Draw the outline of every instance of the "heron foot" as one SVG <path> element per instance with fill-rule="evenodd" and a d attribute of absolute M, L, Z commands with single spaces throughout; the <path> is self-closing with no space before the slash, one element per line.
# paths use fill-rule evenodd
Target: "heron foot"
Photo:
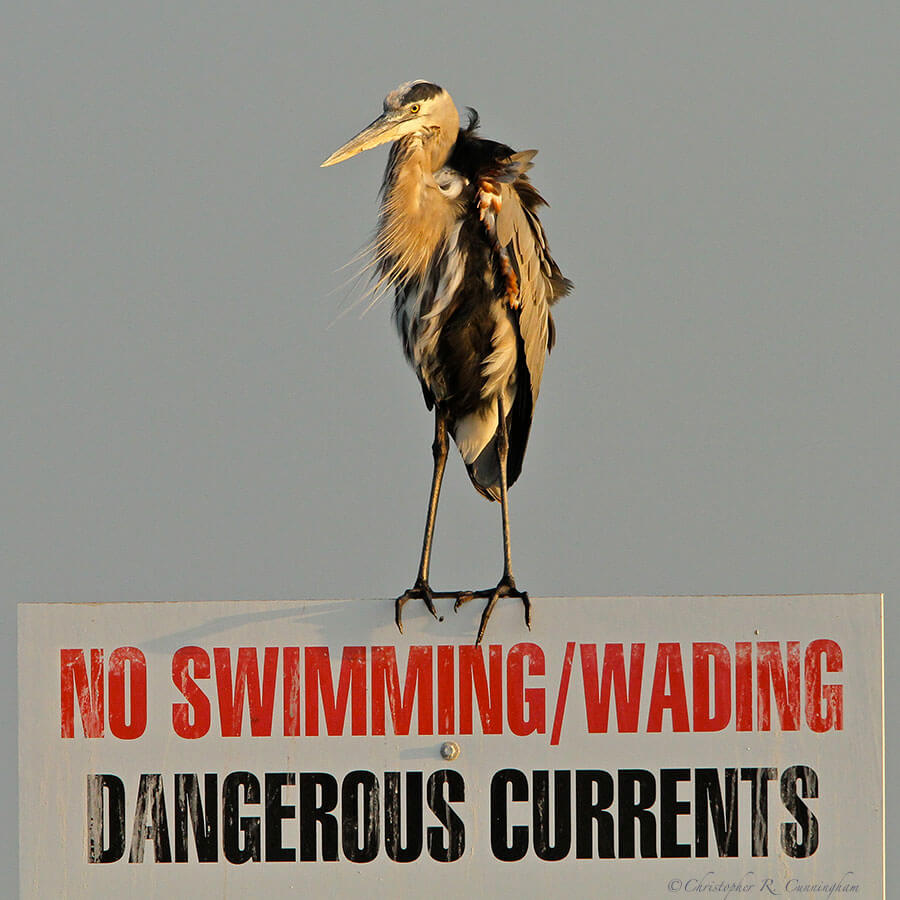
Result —
<path fill-rule="evenodd" d="M 531 603 L 527 592 L 518 591 L 513 576 L 509 573 L 505 573 L 495 588 L 475 591 L 463 591 L 458 594 L 454 607 L 455 613 L 464 604 L 475 598 L 487 598 L 488 602 L 483 611 L 475 643 L 479 645 L 483 639 L 489 619 L 498 599 L 510 597 L 521 599 L 524 607 L 525 624 L 531 631 Z"/>
<path fill-rule="evenodd" d="M 409 599 L 418 599 L 424 602 L 428 610 L 436 620 L 443 621 L 443 617 L 438 615 L 434 602 L 435 593 L 430 587 L 427 581 L 418 577 L 413 587 L 406 591 L 395 600 L 395 621 L 399 631 L 403 634 L 402 615 L 402 610 Z"/>

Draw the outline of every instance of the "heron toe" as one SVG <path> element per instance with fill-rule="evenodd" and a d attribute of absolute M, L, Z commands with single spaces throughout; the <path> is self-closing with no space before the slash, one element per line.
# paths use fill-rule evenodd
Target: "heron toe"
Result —
<path fill-rule="evenodd" d="M 510 597 L 521 599 L 523 603 L 526 627 L 531 631 L 532 620 L 530 599 L 527 592 L 519 591 L 511 574 L 506 573 L 494 588 L 475 591 L 463 591 L 458 594 L 454 607 L 455 613 L 464 604 L 475 598 L 487 598 L 488 602 L 483 610 L 475 644 L 480 645 L 485 633 L 488 622 L 498 599 Z"/>
<path fill-rule="evenodd" d="M 395 603 L 395 622 L 400 632 L 403 633 L 402 616 L 402 610 L 406 603 L 411 599 L 418 599 L 424 602 L 428 610 L 436 620 L 443 621 L 443 617 L 439 616 L 434 604 L 434 593 L 426 581 L 417 581 L 415 585 L 396 598 Z"/>

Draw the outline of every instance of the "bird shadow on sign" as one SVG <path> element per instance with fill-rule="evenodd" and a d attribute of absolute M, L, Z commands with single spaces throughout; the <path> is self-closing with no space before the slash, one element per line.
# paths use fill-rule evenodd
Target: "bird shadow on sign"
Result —
<path fill-rule="evenodd" d="M 232 630 L 250 625 L 283 621 L 295 623 L 305 628 L 304 638 L 309 641 L 309 625 L 313 626 L 316 636 L 324 630 L 324 624 L 316 621 L 331 615 L 350 601 L 340 600 L 338 601 L 298 601 L 291 608 L 218 616 L 198 625 L 164 634 L 142 643 L 141 647 L 153 652 L 170 652 L 173 647 L 197 644 L 214 636 L 220 635 Z"/>

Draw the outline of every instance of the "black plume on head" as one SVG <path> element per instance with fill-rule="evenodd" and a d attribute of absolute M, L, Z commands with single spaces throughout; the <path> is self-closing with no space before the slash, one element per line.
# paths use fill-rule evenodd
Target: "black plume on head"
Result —
<path fill-rule="evenodd" d="M 403 103 L 407 103 L 430 99 L 442 93 L 442 88 L 432 83 L 426 82 L 419 82 L 411 86 L 403 96 Z"/>

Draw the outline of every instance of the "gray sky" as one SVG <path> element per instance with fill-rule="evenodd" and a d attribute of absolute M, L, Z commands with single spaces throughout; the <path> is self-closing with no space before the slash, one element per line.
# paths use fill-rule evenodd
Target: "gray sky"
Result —
<path fill-rule="evenodd" d="M 398 347 L 385 302 L 360 318 L 362 287 L 341 287 L 353 269 L 338 271 L 371 236 L 385 151 L 375 150 L 329 171 L 317 164 L 380 111 L 383 95 L 405 79 L 427 76 L 482 113 L 483 134 L 522 149 L 540 149 L 532 177 L 553 206 L 542 216 L 557 260 L 577 290 L 557 307 L 558 345 L 548 364 L 524 472 L 511 494 L 513 556 L 518 582 L 534 595 L 885 592 L 888 648 L 900 641 L 897 355 L 900 224 L 900 14 L 894 4 L 546 3 L 393 3 L 390 12 L 330 4 L 86 4 L 21 4 L 3 14 L 0 92 L 4 105 L 0 395 L 4 434 L 2 577 L 3 720 L 15 720 L 15 602 L 34 600 L 139 600 L 394 596 L 410 585 L 415 571 L 430 473 L 431 419 Z M 449 464 L 433 556 L 434 587 L 495 583 L 502 565 L 498 511 L 474 493 L 455 454 Z M 3 728 L 2 807 L 15 806 L 15 735 Z M 889 745 L 897 747 L 897 701 L 887 699 Z M 0 868 L 15 867 L 13 835 L 0 843 Z M 885 679 L 896 683 L 900 661 L 889 651 Z"/>

